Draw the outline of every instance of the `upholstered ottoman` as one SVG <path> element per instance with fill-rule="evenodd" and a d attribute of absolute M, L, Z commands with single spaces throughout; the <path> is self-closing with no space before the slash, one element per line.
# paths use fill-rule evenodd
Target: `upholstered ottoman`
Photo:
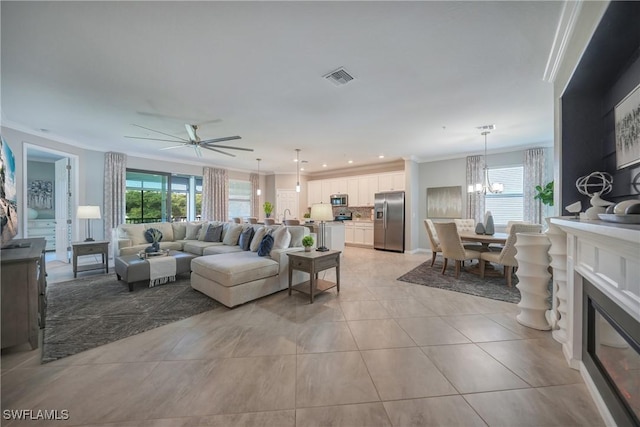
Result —
<path fill-rule="evenodd" d="M 256 252 L 247 251 L 225 254 L 201 256 L 192 261 L 191 287 L 201 292 L 229 307 L 233 307 L 238 305 L 278 291 L 282 289 L 278 276 L 280 272 L 280 263 L 269 257 L 259 257 Z"/>
<path fill-rule="evenodd" d="M 148 281 L 150 278 L 150 270 L 149 261 L 142 259 L 137 255 L 124 255 L 115 258 L 115 269 L 118 279 L 127 283 L 129 287 L 129 291 L 133 291 L 133 283 L 140 281 Z M 176 274 L 187 273 L 191 271 L 191 262 L 196 256 L 192 254 L 179 251 L 171 250 L 168 256 L 173 256 L 176 260 Z"/>

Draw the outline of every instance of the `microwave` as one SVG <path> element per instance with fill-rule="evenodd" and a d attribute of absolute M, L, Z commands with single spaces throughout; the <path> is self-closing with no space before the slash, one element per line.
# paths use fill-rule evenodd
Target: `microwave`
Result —
<path fill-rule="evenodd" d="M 330 204 L 335 207 L 344 207 L 348 206 L 348 195 L 346 194 L 335 194 L 330 196 Z"/>

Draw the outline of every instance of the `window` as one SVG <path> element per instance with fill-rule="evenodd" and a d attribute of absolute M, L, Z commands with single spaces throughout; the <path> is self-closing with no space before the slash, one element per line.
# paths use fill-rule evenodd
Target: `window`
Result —
<path fill-rule="evenodd" d="M 251 199 L 252 195 L 251 184 L 249 181 L 234 180 L 230 179 L 229 182 L 229 218 L 239 217 L 241 218 L 251 216 Z"/>
<path fill-rule="evenodd" d="M 486 211 L 491 211 L 495 224 L 506 225 L 509 220 L 523 220 L 523 166 L 517 166 L 515 167 L 495 168 L 489 169 L 489 178 L 491 182 L 498 182 L 504 184 L 504 191 L 499 194 L 486 193 L 485 204 Z"/>
<path fill-rule="evenodd" d="M 140 223 L 193 220 L 200 218 L 202 201 L 202 177 L 183 175 L 174 175 L 158 172 L 134 170 L 127 170 L 126 179 L 126 223 Z"/>

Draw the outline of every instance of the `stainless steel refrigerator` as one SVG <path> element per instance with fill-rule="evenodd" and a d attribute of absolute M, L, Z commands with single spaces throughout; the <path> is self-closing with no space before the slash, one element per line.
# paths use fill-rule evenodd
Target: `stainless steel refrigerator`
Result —
<path fill-rule="evenodd" d="M 393 251 L 404 252 L 405 222 L 404 212 L 405 210 L 405 193 L 402 191 L 375 193 L 374 218 L 374 248 L 379 249 Z"/>

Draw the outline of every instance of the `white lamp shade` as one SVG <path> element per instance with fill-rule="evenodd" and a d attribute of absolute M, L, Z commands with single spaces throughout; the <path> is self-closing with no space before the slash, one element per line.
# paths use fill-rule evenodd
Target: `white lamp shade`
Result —
<path fill-rule="evenodd" d="M 88 205 L 86 206 L 78 206 L 77 211 L 77 219 L 101 219 L 100 206 L 92 206 Z"/>
<path fill-rule="evenodd" d="M 330 204 L 319 203 L 321 204 L 313 204 L 311 208 L 311 214 L 310 212 L 311 219 L 319 221 L 330 221 L 334 220 L 333 211 Z"/>

